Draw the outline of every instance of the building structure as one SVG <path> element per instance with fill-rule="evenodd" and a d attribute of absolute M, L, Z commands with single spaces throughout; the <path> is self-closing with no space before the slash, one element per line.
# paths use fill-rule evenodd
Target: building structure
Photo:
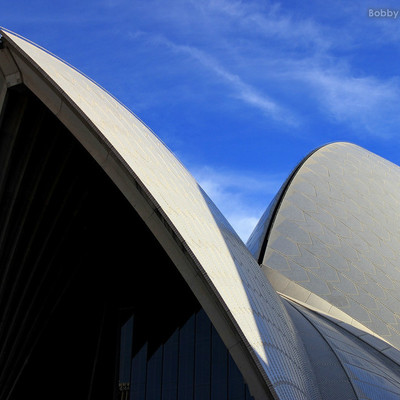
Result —
<path fill-rule="evenodd" d="M 398 233 L 396 228 L 399 168 L 349 143 L 330 145 L 315 152 L 294 171 L 260 221 L 246 247 L 197 182 L 149 128 L 107 92 L 66 63 L 18 35 L 3 30 L 0 54 L 0 315 L 0 399 L 40 398 L 183 399 L 359 399 L 398 398 L 400 394 L 400 359 L 398 350 L 396 257 Z M 381 217 L 373 234 L 364 233 Z M 392 197 L 389 203 L 382 201 L 381 191 Z M 342 174 L 337 174 L 337 159 L 342 161 Z M 356 224 L 363 212 L 362 231 Z"/>

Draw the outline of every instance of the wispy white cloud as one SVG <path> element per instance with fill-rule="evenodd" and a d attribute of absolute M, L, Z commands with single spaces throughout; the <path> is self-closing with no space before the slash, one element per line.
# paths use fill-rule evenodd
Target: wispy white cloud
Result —
<path fill-rule="evenodd" d="M 239 34 L 251 34 L 266 38 L 282 40 L 286 42 L 282 50 L 289 48 L 304 46 L 320 50 L 329 48 L 331 43 L 325 32 L 325 27 L 317 23 L 313 19 L 296 18 L 289 13 L 284 11 L 280 3 L 274 2 L 261 2 L 221 0 L 208 0 L 210 1 L 197 2 L 197 7 L 202 9 L 204 15 L 209 22 L 215 23 L 216 15 L 231 18 Z"/>
<path fill-rule="evenodd" d="M 269 56 L 274 61 L 267 61 L 268 74 L 283 83 L 282 92 L 291 86 L 286 83 L 296 81 L 296 91 L 293 98 L 305 96 L 314 100 L 315 110 L 321 112 L 331 121 L 349 125 L 349 131 L 356 135 L 365 134 L 385 138 L 393 137 L 397 132 L 400 125 L 400 87 L 398 75 L 384 78 L 355 70 L 352 57 L 346 57 L 345 52 L 338 56 L 337 50 L 342 48 L 349 52 L 349 45 L 358 48 L 369 45 L 365 40 L 366 24 L 380 32 L 392 31 L 394 24 L 368 20 L 366 5 L 360 2 L 350 8 L 343 7 L 340 23 L 344 29 L 335 29 L 328 24 L 324 26 L 310 18 L 300 19 L 294 17 L 278 3 L 269 3 L 261 10 L 259 3 L 221 0 L 211 0 L 207 3 L 209 8 L 235 20 L 243 32 L 257 34 L 272 41 L 273 50 L 265 51 L 257 40 L 248 43 L 258 49 L 261 58 Z M 287 105 L 281 101 L 280 105 L 283 109 Z M 284 43 L 280 48 L 279 43 Z"/>
<path fill-rule="evenodd" d="M 347 125 L 355 135 L 367 135 L 384 138 L 389 138 L 397 135 L 400 124 L 400 79 L 396 76 L 384 79 L 373 76 L 353 74 L 350 66 L 345 62 L 335 62 L 335 57 L 326 57 L 322 60 L 316 56 L 306 59 L 299 60 L 293 59 L 287 59 L 281 65 L 281 71 L 277 72 L 279 79 L 284 79 L 302 84 L 307 91 L 307 95 L 313 99 L 318 109 L 332 121 Z"/>
<path fill-rule="evenodd" d="M 336 119 L 341 122 L 347 122 L 353 126 L 359 131 L 364 129 L 366 133 L 377 136 L 388 138 L 396 134 L 400 125 L 400 89 L 399 80 L 395 78 L 384 80 L 369 76 L 365 77 L 355 77 L 348 74 L 335 71 L 326 71 L 317 70 L 311 71 L 305 77 L 310 83 L 316 87 L 316 94 L 326 110 Z"/>
<path fill-rule="evenodd" d="M 254 176 L 254 172 L 248 175 L 234 171 L 219 171 L 213 168 L 207 166 L 192 169 L 193 174 L 201 186 L 214 202 L 231 224 L 245 243 L 263 213 L 283 182 L 283 177 L 275 175 Z"/>
<path fill-rule="evenodd" d="M 324 26 L 311 18 L 296 17 L 278 3 L 270 2 L 266 3 L 218 0 L 210 0 L 202 2 L 191 2 L 193 8 L 202 11 L 198 15 L 206 30 L 213 31 L 218 51 L 211 49 L 204 50 L 204 43 L 179 44 L 161 35 L 155 39 L 177 53 L 188 55 L 226 84 L 232 96 L 255 108 L 276 121 L 295 128 L 302 126 L 303 118 L 300 112 L 293 112 L 293 104 L 298 104 L 300 110 L 303 106 L 302 98 L 306 97 L 319 115 L 331 122 L 349 126 L 347 130 L 354 135 L 367 134 L 386 138 L 391 137 L 400 124 L 400 114 L 397 108 L 400 98 L 400 86 L 396 77 L 382 78 L 358 71 L 353 67 L 351 58 L 343 55 L 337 56 L 337 50 L 341 48 L 349 50 L 349 41 L 355 46 L 360 46 L 361 41 L 354 38 L 347 40 L 349 29 L 335 30 L 328 24 Z M 357 21 L 354 16 L 359 11 L 359 25 L 366 25 L 366 7 L 359 5 L 343 11 L 343 15 L 351 21 L 355 30 Z M 237 34 L 241 39 L 245 38 L 244 45 L 239 46 L 235 41 L 237 36 L 231 34 L 234 26 L 237 30 Z M 233 65 L 233 59 L 243 68 L 234 68 L 235 73 L 227 65 Z M 250 70 L 246 66 L 249 62 L 257 65 L 249 76 Z M 274 97 L 270 95 L 265 88 L 273 88 Z M 296 82 L 295 89 L 291 87 L 290 82 Z M 255 58 L 247 56 L 255 54 Z"/>
<path fill-rule="evenodd" d="M 287 108 L 282 106 L 276 101 L 269 96 L 247 83 L 238 75 L 231 72 L 213 57 L 204 51 L 192 46 L 177 44 L 162 36 L 159 35 L 152 38 L 152 40 L 164 45 L 176 52 L 188 55 L 217 76 L 221 80 L 228 85 L 232 92 L 232 95 L 245 103 L 258 109 L 266 115 L 276 120 L 288 125 L 295 126 L 299 124 L 300 120 Z"/>
<path fill-rule="evenodd" d="M 195 60 L 194 68 L 199 66 L 208 72 L 206 79 L 213 79 L 225 85 L 225 96 L 235 98 L 259 111 L 277 126 L 281 126 L 281 133 L 295 135 L 316 121 L 319 126 L 326 124 L 332 133 L 334 125 L 348 136 L 355 138 L 366 135 L 377 138 L 395 138 L 400 126 L 400 85 L 399 75 L 394 68 L 386 67 L 382 75 L 374 60 L 370 69 L 367 54 L 377 46 L 382 46 L 381 36 L 387 41 L 384 45 L 394 45 L 387 32 L 392 32 L 396 24 L 367 18 L 367 6 L 360 1 L 345 5 L 337 12 L 333 3 L 328 2 L 327 6 L 333 17 L 322 15 L 323 9 L 300 12 L 273 1 L 206 0 L 200 2 L 194 1 L 189 2 L 177 1 L 163 21 L 171 28 L 170 33 L 165 30 L 146 30 L 147 39 L 175 53 L 175 59 Z M 190 27 L 194 27 L 186 37 L 181 34 Z M 367 61 L 358 62 L 357 53 Z M 166 10 L 157 10 L 159 15 Z M 373 40 L 375 34 L 378 38 Z"/>

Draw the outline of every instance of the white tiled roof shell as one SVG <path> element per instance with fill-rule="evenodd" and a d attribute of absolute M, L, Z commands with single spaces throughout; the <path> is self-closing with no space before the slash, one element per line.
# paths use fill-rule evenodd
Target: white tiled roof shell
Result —
<path fill-rule="evenodd" d="M 128 110 L 96 84 L 63 62 L 29 42 L 6 31 L 4 36 L 29 64 L 36 68 L 39 75 L 56 87 L 64 98 L 78 110 L 108 145 L 109 151 L 122 160 L 164 218 L 181 239 L 184 246 L 210 286 L 214 290 L 227 311 L 227 315 L 238 331 L 260 371 L 276 393 L 279 399 L 299 399 L 310 400 L 318 396 L 313 383 L 308 374 L 307 361 L 285 310 L 279 298 L 242 242 L 215 206 L 199 187 L 196 181 L 154 134 Z"/>
<path fill-rule="evenodd" d="M 305 161 L 289 185 L 281 202 L 269 235 L 268 242 L 262 264 L 276 270 L 306 290 L 286 294 L 295 298 L 298 293 L 310 293 L 310 302 L 314 293 L 313 306 L 318 307 L 318 296 L 366 327 L 398 349 L 400 349 L 400 167 L 357 146 L 347 143 L 334 143 L 321 148 Z"/>
<path fill-rule="evenodd" d="M 295 302 L 286 302 L 288 310 L 301 334 L 315 369 L 323 400 L 351 399 L 376 400 L 400 399 L 400 366 L 382 355 L 379 350 L 366 343 L 364 339 L 356 337 L 347 326 L 337 323 L 338 321 L 315 312 Z"/>

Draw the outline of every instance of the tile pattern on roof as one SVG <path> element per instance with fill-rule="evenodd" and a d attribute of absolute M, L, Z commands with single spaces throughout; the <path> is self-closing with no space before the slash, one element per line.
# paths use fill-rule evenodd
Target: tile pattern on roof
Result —
<path fill-rule="evenodd" d="M 391 361 L 378 351 L 370 346 L 330 320 L 295 303 L 291 303 L 309 322 L 319 332 L 335 354 L 347 376 L 355 392 L 358 399 L 379 400 L 394 400 L 400 398 L 400 366 Z M 335 379 L 336 371 L 331 371 L 332 379 Z M 340 398 L 351 398 L 348 396 Z"/>
<path fill-rule="evenodd" d="M 400 350 L 400 167 L 357 146 L 346 143 L 336 143 L 321 148 L 306 161 L 295 176 L 282 201 L 269 237 L 267 248 L 263 260 L 263 264 L 278 271 L 289 279 L 325 300 L 368 328 Z"/>

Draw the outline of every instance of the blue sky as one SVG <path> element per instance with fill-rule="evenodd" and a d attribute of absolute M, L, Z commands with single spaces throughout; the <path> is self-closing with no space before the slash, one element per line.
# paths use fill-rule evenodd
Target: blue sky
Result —
<path fill-rule="evenodd" d="M 400 11 L 399 1 L 303 1 L 173 0 L 100 0 L 38 1 L 7 0 L 2 4 L 0 24 L 44 47 L 70 63 L 100 84 L 126 105 L 153 130 L 193 174 L 245 241 L 272 198 L 296 164 L 313 149 L 329 142 L 350 141 L 400 165 L 400 15 L 396 18 L 370 18 L 368 9 Z"/>

